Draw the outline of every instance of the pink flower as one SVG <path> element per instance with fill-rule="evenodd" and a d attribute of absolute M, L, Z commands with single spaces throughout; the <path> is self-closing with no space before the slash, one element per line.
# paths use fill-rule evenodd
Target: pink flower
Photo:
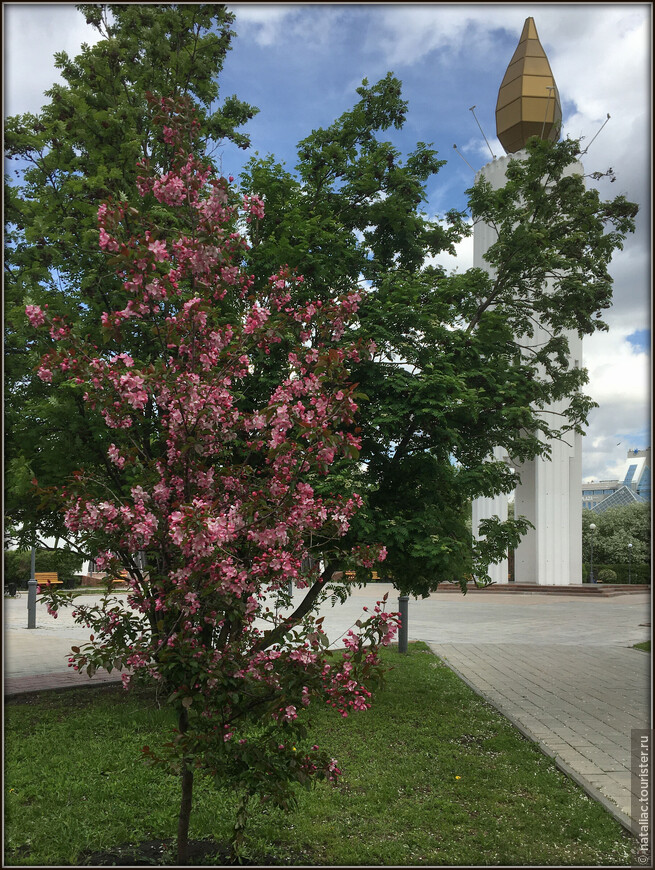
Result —
<path fill-rule="evenodd" d="M 159 240 L 152 242 L 148 245 L 149 250 L 155 254 L 155 260 L 159 262 L 159 261 L 163 261 L 168 259 L 167 247 L 165 242 Z"/>
<path fill-rule="evenodd" d="M 249 335 L 262 326 L 270 316 L 270 311 L 264 307 L 255 306 L 250 311 L 247 318 L 244 330 L 245 334 Z"/>
<path fill-rule="evenodd" d="M 264 203 L 261 198 L 256 195 L 250 195 L 252 196 L 245 195 L 243 199 L 243 206 L 245 210 L 255 217 L 259 219 L 263 218 L 265 213 L 264 210 Z"/>
<path fill-rule="evenodd" d="M 290 705 L 285 708 L 283 719 L 283 721 L 290 722 L 297 718 L 297 714 L 296 707 L 292 705 Z"/>
<path fill-rule="evenodd" d="M 126 460 L 120 453 L 116 445 L 112 443 L 109 447 L 107 451 L 109 457 L 111 461 L 121 469 L 124 467 Z"/>
<path fill-rule="evenodd" d="M 183 180 L 173 173 L 168 173 L 156 180 L 153 185 L 153 192 L 158 201 L 172 206 L 179 205 L 183 202 L 186 194 L 186 190 Z"/>
<path fill-rule="evenodd" d="M 109 236 L 105 229 L 102 226 L 99 231 L 99 242 L 102 250 L 117 252 L 119 249 L 119 244 L 113 237 Z"/>
<path fill-rule="evenodd" d="M 33 305 L 27 305 L 25 311 L 28 318 L 32 326 L 36 328 L 42 325 L 45 321 L 44 313 L 39 306 Z"/>

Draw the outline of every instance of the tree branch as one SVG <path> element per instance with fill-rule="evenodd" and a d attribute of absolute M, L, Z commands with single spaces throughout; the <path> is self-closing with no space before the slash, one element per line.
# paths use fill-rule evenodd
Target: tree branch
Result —
<path fill-rule="evenodd" d="M 321 576 L 313 585 L 297 609 L 278 626 L 264 633 L 263 638 L 253 648 L 253 653 L 268 648 L 281 640 L 290 628 L 297 624 L 313 607 L 326 582 L 330 580 L 337 567 L 335 563 L 329 563 Z"/>

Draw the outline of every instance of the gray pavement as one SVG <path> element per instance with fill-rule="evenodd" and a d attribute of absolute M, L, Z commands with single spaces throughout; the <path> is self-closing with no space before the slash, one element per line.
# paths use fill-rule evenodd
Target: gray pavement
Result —
<path fill-rule="evenodd" d="M 424 600 L 409 600 L 409 639 L 426 641 L 436 653 L 477 692 L 494 705 L 592 796 L 601 802 L 628 828 L 631 812 L 630 729 L 651 727 L 650 690 L 650 656 L 631 647 L 650 638 L 650 593 L 641 593 L 607 598 L 529 593 L 492 594 L 475 590 L 465 596 L 455 593 L 437 593 Z M 91 685 L 119 675 L 97 675 L 91 680 L 66 668 L 71 645 L 89 640 L 89 630 L 75 625 L 69 613 L 62 611 L 56 622 L 39 602 L 36 629 L 27 630 L 27 595 L 18 600 L 5 599 L 4 694 L 81 684 Z M 376 584 L 354 592 L 346 605 L 324 605 L 325 629 L 334 645 L 362 614 L 362 605 L 370 606 L 388 590 L 388 609 L 398 610 L 397 594 L 389 584 Z"/>

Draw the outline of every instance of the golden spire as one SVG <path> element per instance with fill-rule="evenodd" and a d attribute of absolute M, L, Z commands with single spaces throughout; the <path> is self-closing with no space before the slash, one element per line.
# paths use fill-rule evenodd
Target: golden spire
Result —
<path fill-rule="evenodd" d="M 533 17 L 528 17 L 525 22 L 519 43 L 508 67 L 500 87 L 496 109 L 496 125 L 498 138 L 507 153 L 513 153 L 523 148 L 530 137 L 536 135 L 543 139 L 555 141 L 559 138 L 562 114 L 558 90 L 546 55 L 540 43 Z"/>

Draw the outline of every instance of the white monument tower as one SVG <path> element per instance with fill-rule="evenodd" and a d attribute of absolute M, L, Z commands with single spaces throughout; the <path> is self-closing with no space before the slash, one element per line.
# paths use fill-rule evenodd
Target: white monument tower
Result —
<path fill-rule="evenodd" d="M 521 464 L 516 463 L 498 447 L 493 458 L 507 462 L 519 472 L 522 481 L 515 492 L 515 516 L 524 515 L 534 526 L 522 540 L 515 553 L 514 578 L 516 582 L 543 585 L 565 585 L 582 583 L 581 500 L 581 436 L 570 432 L 565 441 L 550 440 L 551 458 L 540 458 Z M 527 18 L 518 46 L 511 60 L 500 88 L 496 109 L 497 135 L 508 156 L 494 159 L 480 170 L 478 177 L 483 176 L 495 190 L 504 187 L 509 159 L 521 159 L 523 149 L 529 137 L 537 135 L 544 139 L 558 140 L 561 123 L 561 107 L 558 93 L 548 60 L 539 41 L 533 18 Z M 507 519 L 508 496 L 502 494 L 493 498 L 479 498 L 473 502 L 473 534 L 477 536 L 480 520 L 493 516 Z M 474 228 L 474 266 L 490 270 L 482 256 L 496 239 L 495 230 L 479 222 Z M 571 365 L 580 366 L 582 359 L 582 342 L 577 333 L 568 332 Z M 498 583 L 508 583 L 508 561 L 489 567 L 490 578 Z M 546 335 L 539 327 L 531 338 L 523 337 L 522 343 L 534 347 L 542 343 Z M 581 164 L 573 164 L 568 172 L 583 174 Z M 549 407 L 548 411 L 557 412 L 566 407 L 564 403 Z"/>

